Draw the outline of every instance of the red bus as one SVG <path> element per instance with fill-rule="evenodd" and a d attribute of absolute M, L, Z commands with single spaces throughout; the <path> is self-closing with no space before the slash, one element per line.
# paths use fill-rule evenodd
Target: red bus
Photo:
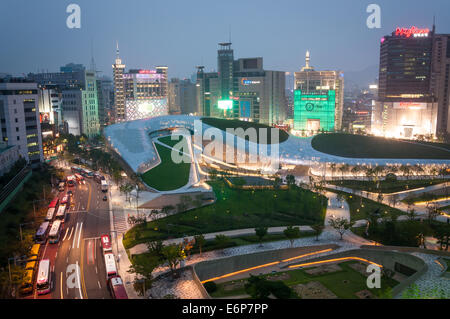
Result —
<path fill-rule="evenodd" d="M 101 242 L 103 250 L 104 253 L 111 252 L 112 252 L 112 247 L 109 235 L 102 235 L 101 238 Z"/>
<path fill-rule="evenodd" d="M 64 204 L 67 205 L 69 201 L 69 195 L 66 194 L 66 196 L 65 194 L 61 200 L 60 204 Z"/>
<path fill-rule="evenodd" d="M 59 198 L 56 198 L 49 204 L 48 208 L 56 208 L 56 207 L 59 202 Z"/>
<path fill-rule="evenodd" d="M 120 276 L 113 276 L 115 277 L 111 277 L 108 281 L 108 287 L 110 291 L 111 295 L 113 299 L 128 299 L 128 297 L 122 280 Z"/>
<path fill-rule="evenodd" d="M 67 177 L 67 185 L 70 187 L 74 187 L 75 185 L 75 183 L 76 179 L 74 175 L 71 175 Z"/>

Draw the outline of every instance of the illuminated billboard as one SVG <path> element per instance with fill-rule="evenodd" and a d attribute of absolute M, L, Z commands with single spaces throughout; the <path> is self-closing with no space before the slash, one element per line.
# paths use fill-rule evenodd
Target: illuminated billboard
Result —
<path fill-rule="evenodd" d="M 333 131 L 335 126 L 335 118 L 336 96 L 335 90 L 321 91 L 316 91 L 308 93 L 304 93 L 300 90 L 295 90 L 294 95 L 294 130 L 316 131 L 320 130 Z"/>
<path fill-rule="evenodd" d="M 168 109 L 167 98 L 157 99 L 133 100 L 126 100 L 126 117 L 127 121 L 155 117 L 164 115 L 168 115 Z"/>
<path fill-rule="evenodd" d="M 218 108 L 222 110 L 229 110 L 233 108 L 233 101 L 231 100 L 219 100 L 218 103 Z"/>
<path fill-rule="evenodd" d="M 243 118 L 250 118 L 251 116 L 251 102 L 249 101 L 243 100 L 239 102 L 240 104 L 240 117 Z"/>

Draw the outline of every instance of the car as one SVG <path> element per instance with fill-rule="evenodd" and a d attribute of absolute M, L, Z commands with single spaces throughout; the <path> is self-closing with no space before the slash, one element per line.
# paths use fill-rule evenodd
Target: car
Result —
<path fill-rule="evenodd" d="M 103 201 L 107 201 L 107 197 L 106 194 L 103 198 Z"/>

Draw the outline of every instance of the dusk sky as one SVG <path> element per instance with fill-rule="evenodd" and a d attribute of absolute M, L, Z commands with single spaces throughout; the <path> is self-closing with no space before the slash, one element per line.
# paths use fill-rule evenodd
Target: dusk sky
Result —
<path fill-rule="evenodd" d="M 408 27 L 414 25 L 421 28 L 431 28 L 434 13 L 437 21 L 437 33 L 450 33 L 450 1 L 446 0 L 369 0 L 317 0 L 313 1 L 263 0 L 193 1 L 115 0 L 0 0 L 2 40 L 0 50 L 0 72 L 16 75 L 41 70 L 58 71 L 60 66 L 70 62 L 90 65 L 92 43 L 97 69 L 110 77 L 112 73 L 111 65 L 115 57 L 115 42 L 119 41 L 120 55 L 127 68 L 152 68 L 157 65 L 168 65 L 170 77 L 188 77 L 195 72 L 195 66 L 202 64 L 208 71 L 216 68 L 218 42 L 228 41 L 230 25 L 235 58 L 263 56 L 265 69 L 294 72 L 304 65 L 305 50 L 311 50 L 311 64 L 318 69 L 339 69 L 345 72 L 361 70 L 378 64 L 380 38 L 391 33 L 397 26 Z M 366 25 L 366 8 L 371 2 L 381 6 L 381 29 L 368 29 Z M 81 29 L 69 29 L 66 25 L 66 8 L 71 2 L 81 6 Z"/>

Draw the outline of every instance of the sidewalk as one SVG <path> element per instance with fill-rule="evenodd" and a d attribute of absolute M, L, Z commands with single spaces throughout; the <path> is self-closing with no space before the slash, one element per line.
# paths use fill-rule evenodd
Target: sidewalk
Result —
<path fill-rule="evenodd" d="M 228 237 L 236 237 L 250 235 L 255 235 L 255 228 L 248 228 L 246 229 L 242 229 L 227 231 L 204 234 L 205 239 L 208 240 L 214 239 L 218 235 L 224 235 Z M 130 255 L 142 254 L 148 251 L 146 244 L 139 244 L 129 249 Z M 179 244 L 183 242 L 184 238 L 189 238 L 187 239 L 191 240 L 195 237 L 193 236 L 186 236 L 188 237 L 171 239 L 163 241 L 163 245 Z M 268 234 L 281 234 L 287 228 L 285 225 L 281 227 L 272 227 L 268 228 Z M 295 227 L 299 227 L 302 232 L 314 232 L 310 226 L 293 226 Z"/>

